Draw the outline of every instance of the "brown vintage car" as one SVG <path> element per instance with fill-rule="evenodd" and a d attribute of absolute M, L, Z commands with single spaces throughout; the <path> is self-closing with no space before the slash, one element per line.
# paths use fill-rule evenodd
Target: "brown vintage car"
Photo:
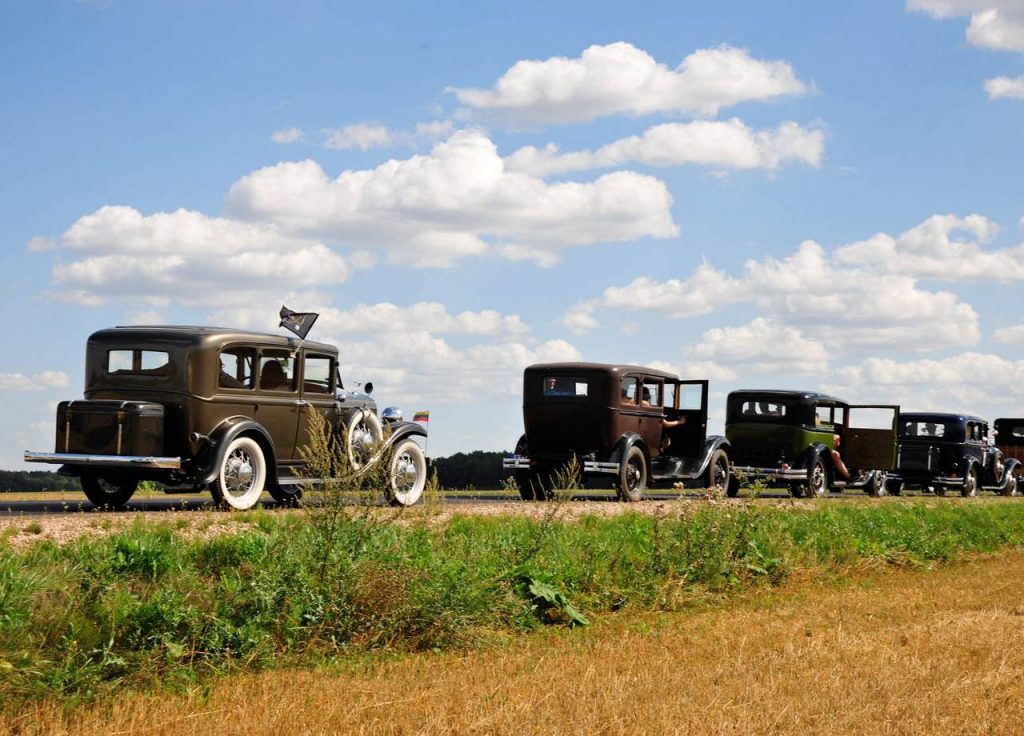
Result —
<path fill-rule="evenodd" d="M 64 401 L 57 408 L 56 444 L 54 453 L 25 452 L 25 461 L 60 464 L 62 473 L 78 476 L 89 499 L 99 507 L 123 507 L 143 479 L 157 481 L 178 492 L 197 492 L 209 487 L 218 504 L 239 510 L 253 507 L 265 489 L 280 503 L 296 503 L 307 480 L 299 448 L 307 444 L 310 412 L 319 412 L 347 444 L 349 459 L 356 468 L 374 458 L 386 456 L 391 464 L 386 498 L 398 506 L 417 502 L 426 482 L 426 459 L 414 437 L 427 435 L 421 424 L 402 421 L 398 409 L 385 410 L 383 427 L 368 383 L 365 393 L 344 391 L 338 369 L 338 350 L 331 345 L 279 335 L 211 327 L 149 326 L 108 328 L 89 336 L 86 353 L 85 400 Z M 378 455 L 370 449 L 383 444 L 393 451 Z"/>
<path fill-rule="evenodd" d="M 1007 460 L 1015 459 L 1019 461 L 1015 471 L 1018 476 L 1024 475 L 1024 418 L 999 418 L 994 421 L 995 437 L 996 446 Z"/>
<path fill-rule="evenodd" d="M 649 483 L 701 480 L 707 486 L 726 486 L 730 471 L 727 440 L 720 436 L 706 436 L 708 387 L 707 380 L 683 380 L 668 372 L 638 366 L 589 363 L 533 364 L 523 372 L 523 410 L 525 433 L 518 442 L 514 455 L 503 460 L 503 468 L 514 471 L 519 490 L 524 500 L 544 500 L 549 498 L 567 463 L 575 456 L 584 478 L 612 477 L 619 497 L 627 501 L 641 500 Z M 679 424 L 666 428 L 666 421 Z"/>

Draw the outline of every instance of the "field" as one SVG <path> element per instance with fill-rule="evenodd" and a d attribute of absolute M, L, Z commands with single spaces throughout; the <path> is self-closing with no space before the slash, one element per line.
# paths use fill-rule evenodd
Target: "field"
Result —
<path fill-rule="evenodd" d="M 411 512 L 348 506 L 287 513 L 137 515 L 69 514 L 87 534 L 49 535 L 44 528 L 8 525 L 0 535 L 0 711 L 12 731 L 42 733 L 96 729 L 96 719 L 113 719 L 122 731 L 253 733 L 284 730 L 285 721 L 307 732 L 552 732 L 595 732 L 852 733 L 870 714 L 883 715 L 878 733 L 1008 732 L 1009 716 L 1019 717 L 1021 650 L 1024 506 L 1016 499 L 887 500 L 876 502 L 666 501 L 632 505 L 564 502 L 528 506 L 534 516 L 516 516 L 491 503 L 481 515 L 434 502 Z M 988 702 L 1005 704 L 970 723 L 963 714 Z"/>
<path fill-rule="evenodd" d="M 1024 730 L 1024 553 L 1010 552 L 935 570 L 886 572 L 863 570 L 842 583 L 814 576 L 789 583 L 782 591 L 759 591 L 725 605 L 678 613 L 621 616 L 586 629 L 538 635 L 468 653 L 415 655 L 330 671 L 290 670 L 228 677 L 193 697 L 132 695 L 105 706 L 81 709 L 69 723 L 59 709 L 48 705 L 24 714 L 17 724 L 23 734 L 157 733 L 176 734 L 350 733 L 355 734 L 519 734 L 542 733 L 648 734 L 1018 734 Z"/>

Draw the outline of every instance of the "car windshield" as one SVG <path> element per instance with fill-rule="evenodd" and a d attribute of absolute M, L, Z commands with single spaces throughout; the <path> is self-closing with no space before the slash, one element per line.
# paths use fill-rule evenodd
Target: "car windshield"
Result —
<path fill-rule="evenodd" d="M 584 397 L 588 395 L 589 386 L 586 378 L 577 376 L 545 376 L 543 383 L 543 395 L 547 397 Z"/>
<path fill-rule="evenodd" d="M 918 421 L 904 421 L 902 427 L 902 435 L 907 437 L 940 438 L 946 436 L 947 432 L 947 428 L 944 423 L 931 421 Z"/>

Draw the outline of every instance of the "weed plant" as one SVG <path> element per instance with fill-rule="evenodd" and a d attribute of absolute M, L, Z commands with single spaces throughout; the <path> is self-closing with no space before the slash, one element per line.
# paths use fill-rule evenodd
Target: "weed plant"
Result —
<path fill-rule="evenodd" d="M 0 540 L 0 709 L 13 710 L 33 699 L 56 697 L 69 704 L 115 693 L 121 687 L 192 689 L 220 671 L 310 664 L 374 652 L 459 649 L 492 637 L 554 623 L 579 624 L 620 609 L 672 610 L 757 585 L 777 585 L 798 568 L 841 574 L 870 560 L 902 566 L 947 561 L 1024 542 L 1024 506 L 1012 502 L 850 505 L 808 509 L 736 505 L 705 508 L 687 516 L 669 518 L 629 513 L 613 517 L 561 518 L 557 499 L 541 518 L 454 516 L 442 523 L 431 513 L 408 514 L 374 507 L 373 481 L 356 479 L 336 454 L 336 464 L 308 510 L 298 514 L 259 513 L 239 532 L 202 539 L 187 539 L 174 524 L 141 521 L 102 538 L 83 538 L 61 547 L 44 539 L 22 550 Z M 428 505 L 436 503 L 436 488 L 427 491 Z"/>

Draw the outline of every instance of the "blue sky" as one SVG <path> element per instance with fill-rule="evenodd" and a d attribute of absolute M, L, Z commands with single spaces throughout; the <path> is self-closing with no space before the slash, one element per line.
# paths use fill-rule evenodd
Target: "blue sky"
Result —
<path fill-rule="evenodd" d="M 653 364 L 713 382 L 712 411 L 719 419 L 725 393 L 737 387 L 818 387 L 848 398 L 998 416 L 1024 414 L 1024 147 L 1024 2 L 1020 0 L 922 0 L 851 3 L 675 2 L 603 7 L 593 3 L 522 3 L 514 5 L 154 2 L 104 2 L 7 2 L 0 9 L 0 219 L 0 297 L 6 314 L 20 316 L 8 331 L 28 346 L 0 353 L 0 467 L 20 467 L 20 450 L 50 447 L 55 402 L 81 396 L 84 340 L 95 328 L 137 322 L 212 323 L 271 329 L 279 305 L 324 312 L 313 336 L 339 344 L 348 381 L 374 380 L 380 403 L 431 411 L 430 453 L 510 448 L 520 432 L 519 380 L 529 362 L 569 359 Z"/>

